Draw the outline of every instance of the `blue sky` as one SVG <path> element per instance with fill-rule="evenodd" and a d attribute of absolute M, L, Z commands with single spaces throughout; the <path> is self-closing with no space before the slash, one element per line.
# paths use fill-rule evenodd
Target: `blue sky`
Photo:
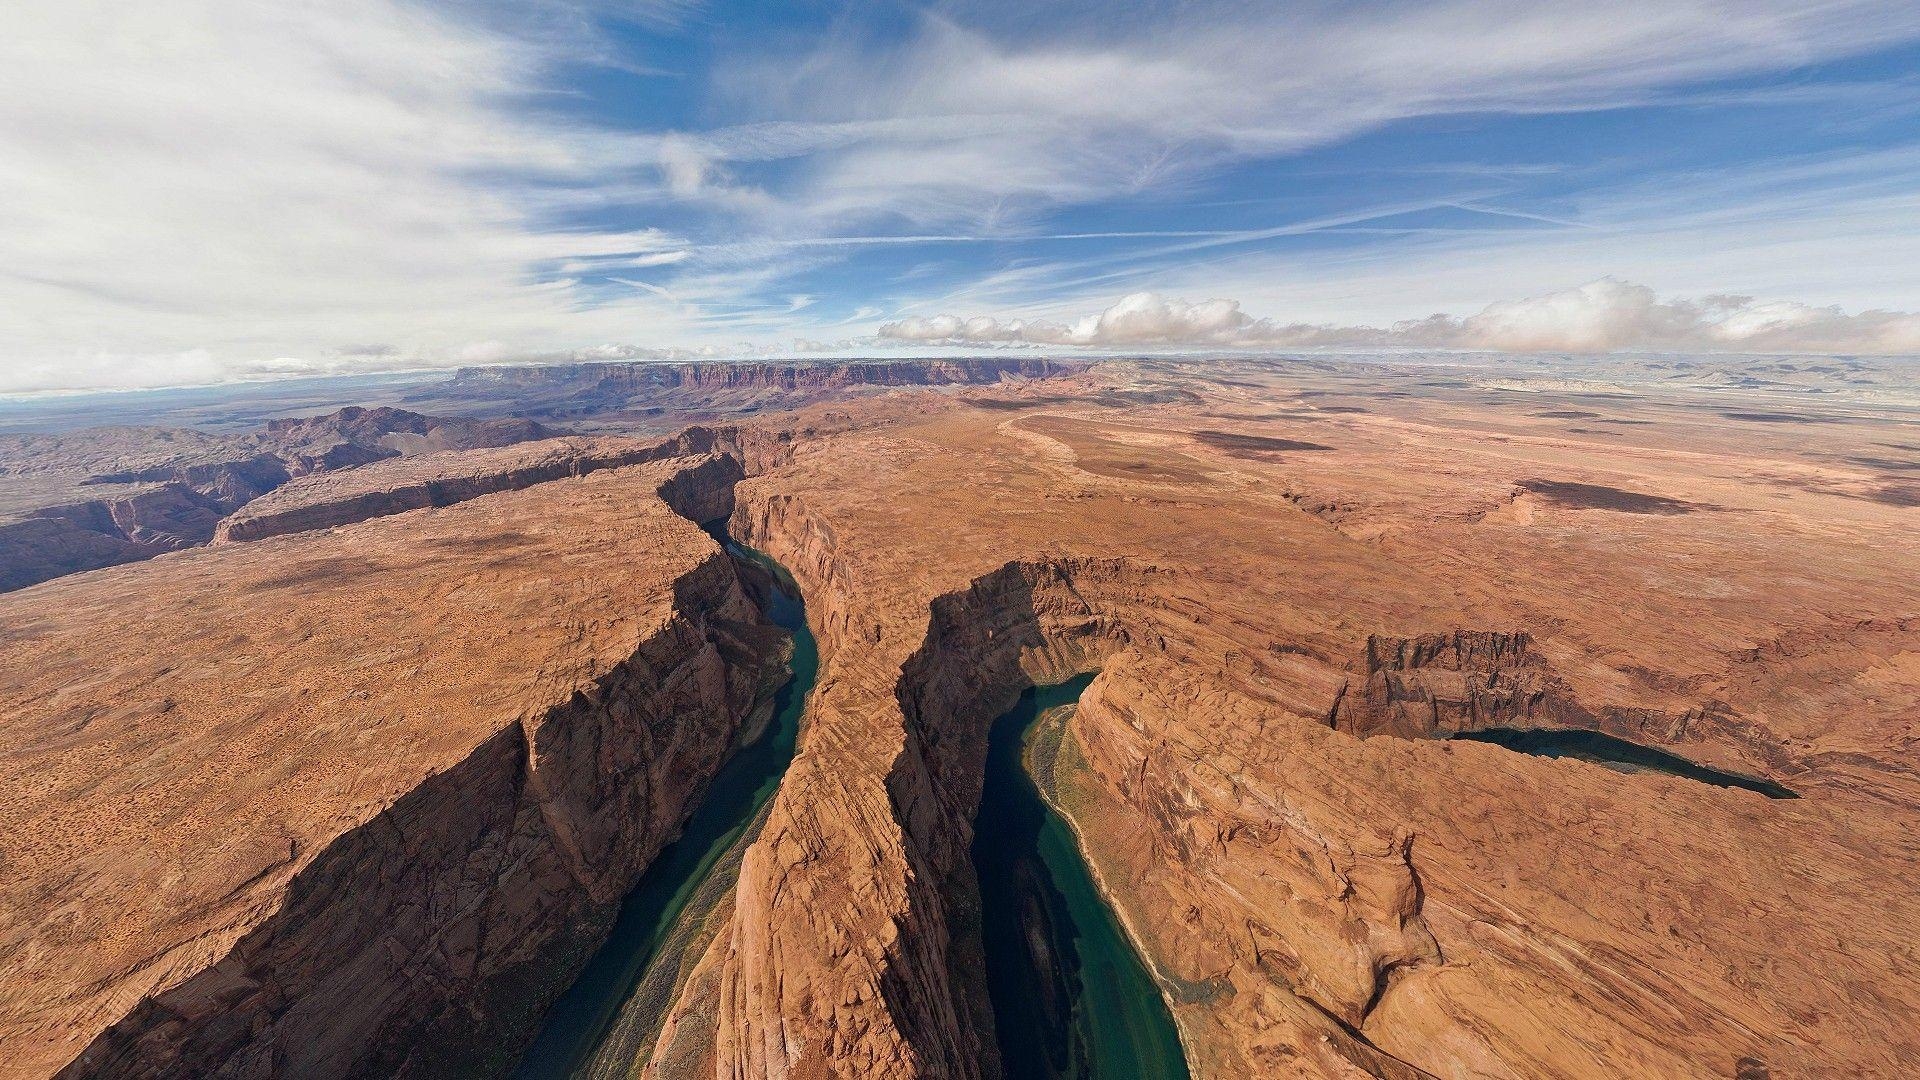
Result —
<path fill-rule="evenodd" d="M 196 0 L 135 13 L 108 2 L 30 0 L 0 51 L 0 390 L 136 385 L 557 357 L 906 350 L 941 345 L 1102 349 L 1405 344 L 1489 348 L 1920 351 L 1920 161 L 1920 7 L 1908 3 L 1640 0 L 1588 7 L 1502 0 L 1367 4 L 777 4 L 539 0 L 520 4 L 326 0 L 302 7 Z"/>

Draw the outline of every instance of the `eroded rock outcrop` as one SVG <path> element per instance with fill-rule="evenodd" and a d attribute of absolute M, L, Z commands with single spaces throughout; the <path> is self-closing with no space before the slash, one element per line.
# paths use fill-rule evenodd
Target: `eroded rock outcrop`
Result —
<path fill-rule="evenodd" d="M 1812 514 L 1760 564 L 1751 560 L 1751 524 L 1729 514 L 1629 515 L 1631 522 L 1554 521 L 1547 536 L 1487 525 L 1458 490 L 1484 490 L 1489 503 L 1536 465 L 1469 479 L 1459 446 L 1484 444 L 1479 428 L 1391 423 L 1367 413 L 1312 435 L 1332 450 L 1259 461 L 1194 446 L 1191 417 L 1102 417 L 1095 406 L 1043 402 L 1044 423 L 1008 410 L 915 409 L 911 423 L 827 436 L 738 488 L 733 530 L 790 567 L 803 585 L 826 659 L 796 759 L 742 868 L 732 916 L 688 981 L 649 1070 L 653 1076 L 965 1076 L 993 1074 L 969 931 L 965 840 L 983 724 L 1026 682 L 1099 666 L 1064 736 L 1054 776 L 1095 872 L 1171 1001 L 1196 1076 L 1731 1076 L 1736 1068 L 1817 1075 L 1886 1074 L 1911 1040 L 1883 999 L 1909 965 L 1898 948 L 1912 905 L 1867 882 L 1916 854 L 1896 822 L 1912 820 L 1918 791 L 1893 771 L 1865 772 L 1809 749 L 1825 739 L 1892 752 L 1898 703 L 1920 699 L 1904 660 L 1913 638 L 1870 616 L 1902 601 L 1886 574 L 1829 573 L 1817 585 L 1781 567 L 1887 555 Z M 1798 802 L 1425 736 L 1488 720 L 1548 724 L 1574 719 L 1757 773 L 1795 776 Z M 1364 537 L 1332 532 L 1286 494 L 1370 469 Z M 1746 641 L 1816 624 L 1821 648 L 1763 664 Z M 1702 504 L 1737 505 L 1741 494 L 1673 477 L 1661 485 Z M 1272 421 L 1253 434 L 1296 439 L 1299 427 Z M 1705 561 L 1720 575 L 1704 584 L 1684 573 Z M 1426 635 L 1432 626 L 1515 628 Z M 1422 738 L 1360 738 L 1361 727 Z M 1802 694 L 1826 686 L 1817 716 Z"/>
<path fill-rule="evenodd" d="M 622 895 L 667 840 L 779 681 L 780 636 L 744 596 L 729 558 L 655 494 L 679 469 L 669 464 L 611 471 L 321 534 L 198 550 L 173 559 L 45 585 L 0 599 L 0 712 L 10 750 L 0 782 L 0 970 L 0 1073 L 23 1076 L 454 1076 L 498 1069 L 609 926 Z"/>
<path fill-rule="evenodd" d="M 795 572 L 824 658 L 796 756 L 645 1069 L 654 1077 L 994 1076 L 990 1015 L 981 996 L 967 843 L 985 725 L 1023 685 L 1099 668 L 1062 735 L 1050 778 L 1106 897 L 1155 972 L 1197 1077 L 1896 1076 L 1915 1055 L 1919 975 L 1908 941 L 1920 899 L 1894 886 L 1920 857 L 1920 776 L 1907 764 L 1920 694 L 1909 511 L 1721 468 L 1776 447 L 1707 429 L 1649 436 L 1605 457 L 1583 433 L 1490 409 L 1464 389 L 1434 405 L 1362 377 L 1333 387 L 1364 407 L 1296 393 L 1296 370 L 1210 359 L 1217 381 L 1146 364 L 1117 393 L 1155 395 L 1122 413 L 1093 394 L 900 394 L 861 404 L 762 457 L 717 446 L 660 472 L 609 470 L 318 533 L 194 553 L 97 579 L 163 572 L 154 610 L 189 623 L 207 652 L 180 666 L 130 642 L 180 639 L 179 623 L 130 625 L 93 580 L 47 585 L 0 625 L 0 644 L 43 679 L 1 705 L 33 713 L 0 809 L 19 821 L 0 871 L 30 864 L 37 894 L 0 879 L 0 911 L 50 909 L 52 918 L 0 924 L 9 1005 L 54 979 L 67 990 L 3 1017 L 44 1062 L 51 1033 L 127 1015 L 140 998 L 196 985 L 112 1048 L 124 1063 L 236 1038 L 230 1011 L 266 1031 L 307 1031 L 312 1014 L 270 1005 L 269 981 L 196 980 L 283 955 L 284 881 L 455 769 L 513 735 L 575 690 L 594 707 L 573 642 L 625 627 L 605 597 L 679 542 L 626 515 L 666 498 L 703 516 L 732 502 L 732 531 Z M 1795 784 L 1798 801 L 1435 737 L 1483 723 L 1563 725 L 1573 721 Z M 448 1010 L 418 1022 L 420 1052 L 379 1066 L 430 1072 L 471 1015 L 503 1027 L 518 1005 L 495 999 L 501 936 L 410 937 L 399 944 Z M 264 691 L 183 725 L 169 718 L 241 667 L 262 687 L 310 640 L 335 677 L 276 729 L 251 717 L 279 700 Z M 1576 460 L 1579 485 L 1652 492 L 1717 512 L 1643 514 L 1541 504 L 1525 522 L 1487 513 L 1529 477 L 1565 475 Z M 595 821 L 591 807 L 537 796 L 540 879 L 573 896 L 595 833 L 546 823 Z M 518 911 L 452 857 L 439 860 L 423 910 Z M 399 836 L 499 835 L 471 822 L 481 808 L 436 804 Z M 104 683 L 79 660 L 78 625 L 113 627 L 117 673 Z M 609 760 L 603 728 L 566 726 L 557 761 Z M 1825 474 L 1845 446 L 1820 445 L 1813 463 L 1768 456 L 1769 475 Z M 103 933 L 68 896 L 117 898 L 123 918 Z M 276 814 L 282 789 L 314 801 L 327 825 Z M 48 806 L 103 806 L 92 836 Z M 1244 453 L 1249 441 L 1310 442 L 1326 450 Z M 313 760 L 359 762 L 346 792 Z M 347 1030 L 392 1045 L 359 1011 L 342 1008 Z M 132 869 L 106 888 L 93 845 Z M 336 926 L 338 892 L 302 925 Z M 390 594 L 410 610 L 364 629 Z M 564 507 L 601 484 L 607 505 Z M 420 546 L 384 551 L 381 535 L 414 536 Z M 536 699 L 515 690 L 534 656 Z M 166 876 L 194 866 L 194 893 Z M 1888 424 L 1849 438 L 1897 439 Z"/>
<path fill-rule="evenodd" d="M 1524 632 L 1461 631 L 1395 640 L 1377 635 L 1368 637 L 1362 670 L 1354 682 L 1342 688 L 1329 717 L 1335 726 L 1358 735 L 1391 734 L 1406 738 L 1434 737 L 1498 726 L 1579 725 L 1592 718 L 1569 701 L 1565 684 L 1554 678 Z"/>
<path fill-rule="evenodd" d="M 732 459 L 742 468 L 761 469 L 785 453 L 790 435 L 760 428 L 693 426 L 665 439 L 645 440 L 611 436 L 543 440 L 500 449 L 460 453 L 439 453 L 382 463 L 345 473 L 317 476 L 297 481 L 250 505 L 218 524 L 214 542 L 246 541 L 328 528 L 427 507 L 449 506 L 495 492 L 517 490 L 559 479 L 642 463 L 717 455 Z"/>
<path fill-rule="evenodd" d="M 0 436 L 0 592 L 69 574 L 129 562 L 209 542 L 222 518 L 298 477 L 335 472 L 387 459 L 440 450 L 471 450 L 551 437 L 561 433 L 528 420 L 431 416 L 399 409 L 350 407 L 322 416 L 269 421 L 259 434 L 216 436 L 186 429 L 124 427 L 93 429 L 55 435 Z"/>
<path fill-rule="evenodd" d="M 1557 675 L 1526 632 L 1456 631 L 1409 638 L 1370 636 L 1357 671 L 1338 691 L 1328 719 L 1336 728 L 1364 737 L 1384 734 L 1404 738 L 1442 738 L 1494 729 L 1566 729 L 1595 731 L 1633 743 L 1714 750 L 1721 762 L 1757 773 L 1798 771 L 1786 746 L 1720 700 L 1707 700 L 1672 711 L 1627 705 L 1585 706 L 1574 687 Z"/>

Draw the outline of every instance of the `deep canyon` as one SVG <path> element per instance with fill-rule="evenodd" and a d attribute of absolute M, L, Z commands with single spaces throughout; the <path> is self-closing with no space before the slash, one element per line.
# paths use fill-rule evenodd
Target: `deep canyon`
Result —
<path fill-rule="evenodd" d="M 1069 1065 L 1057 1074 L 1321 1077 L 1897 1077 L 1920 1052 L 1912 870 L 1920 851 L 1920 592 L 1906 475 L 1874 466 L 1914 440 L 1903 408 L 1639 380 L 1602 393 L 1426 367 L 1215 359 L 741 371 L 616 365 L 469 373 L 433 393 L 527 395 L 526 423 L 588 425 L 492 444 L 366 455 L 211 510 L 205 534 L 151 559 L 53 576 L 0 597 L 0 1076 L 568 1076 L 757 1078 L 1034 1076 L 1034 1038 L 1081 1062 L 1104 1022 L 1073 1007 L 1075 964 L 1133 962 L 1116 985 L 1175 1042 L 1164 1073 Z M 1031 859 L 1000 864 L 976 849 L 1025 774 L 1076 902 L 1084 945 L 1062 948 Z M 1024 1043 L 1008 1028 L 1006 957 L 1040 957 L 1020 1014 L 1041 1021 Z M 1011 736 L 998 722 L 1055 685 L 1078 697 Z"/>

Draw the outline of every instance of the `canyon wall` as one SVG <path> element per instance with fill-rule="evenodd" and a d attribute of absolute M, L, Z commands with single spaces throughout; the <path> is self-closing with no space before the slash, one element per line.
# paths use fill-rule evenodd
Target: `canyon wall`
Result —
<path fill-rule="evenodd" d="M 1920 685 L 1907 510 L 1785 494 L 1690 448 L 1618 454 L 1643 477 L 1608 475 L 1585 444 L 1487 413 L 1398 416 L 1398 397 L 1329 407 L 1242 381 L 1118 407 L 1061 396 L 898 395 L 849 407 L 843 419 L 686 443 L 678 460 L 537 480 L 474 457 L 356 524 L 333 488 L 295 531 L 0 596 L 0 731 L 19 751 L 1 767 L 0 1038 L 14 1052 L 0 1073 L 438 1073 L 488 1070 L 599 933 L 623 874 L 638 872 L 763 691 L 769 648 L 708 540 L 684 520 L 731 513 L 731 531 L 794 572 L 823 655 L 796 756 L 740 866 L 737 887 L 644 1068 L 653 1078 L 996 1077 L 968 846 L 988 725 L 1026 685 L 1099 669 L 1061 738 L 1052 780 L 1093 872 L 1166 994 L 1196 1077 L 1556 1078 L 1899 1075 L 1916 1053 L 1915 895 L 1892 886 L 1919 857 L 1920 781 L 1906 763 Z M 1444 738 L 1486 726 L 1587 726 L 1793 784 L 1797 801 Z M 1588 490 L 1656 490 L 1685 511 L 1642 513 L 1618 498 L 1492 514 L 1522 480 L 1564 473 Z M 370 486 L 400 491 L 398 466 L 373 465 Z"/>
<path fill-rule="evenodd" d="M 350 472 L 303 478 L 253 502 L 217 525 L 214 543 L 256 540 L 272 536 L 323 529 L 422 508 L 450 506 L 494 492 L 518 490 L 554 480 L 650 462 L 721 454 L 758 471 L 785 454 L 790 434 L 760 427 L 693 426 L 665 439 L 644 440 L 613 436 L 550 439 L 493 450 L 433 454 L 371 465 Z"/>
<path fill-rule="evenodd" d="M 650 1077 L 994 1076 L 992 1036 L 981 993 L 967 845 L 985 727 L 1025 684 L 1099 667 L 1063 737 L 1054 777 L 1089 862 L 1169 999 L 1195 1076 L 1475 1077 L 1886 1075 L 1910 1039 L 1878 996 L 1912 966 L 1894 943 L 1912 906 L 1868 882 L 1913 851 L 1894 826 L 1912 815 L 1906 779 L 1859 757 L 1814 757 L 1784 733 L 1814 730 L 1799 691 L 1817 668 L 1855 738 L 1898 739 L 1893 702 L 1914 700 L 1907 624 L 1870 617 L 1900 599 L 1882 574 L 1828 575 L 1817 594 L 1743 566 L 1705 591 L 1680 574 L 1705 550 L 1746 551 L 1743 522 L 1704 514 L 1637 519 L 1626 563 L 1577 544 L 1618 543 L 1619 521 L 1539 518 L 1521 535 L 1435 501 L 1429 476 L 1385 448 L 1323 451 L 1328 475 L 1387 460 L 1397 478 L 1336 524 L 1298 505 L 1291 458 L 1246 458 L 1174 421 L 1092 416 L 1095 406 L 1045 402 L 1036 421 L 1008 409 L 922 411 L 900 426 L 831 434 L 739 487 L 732 531 L 790 566 L 805 592 L 825 660 L 797 756 L 742 867 L 732 913 L 688 979 L 646 1072 Z M 1792 779 L 1806 797 L 1785 802 L 1656 773 L 1627 773 L 1442 737 L 1488 725 L 1593 727 L 1752 774 Z M 1626 565 L 1679 582 L 1642 601 L 1618 583 Z M 1756 658 L 1748 640 L 1803 624 L 1812 638 Z M 1830 531 L 1778 543 L 1804 557 L 1850 541 Z M 1361 421 L 1315 430 L 1321 447 L 1356 439 Z M 1246 437 L 1288 439 L 1298 430 L 1276 422 Z M 1460 460 L 1423 441 L 1419 462 Z M 1490 502 L 1513 481 L 1489 469 Z"/>
<path fill-rule="evenodd" d="M 320 416 L 271 420 L 260 433 L 212 437 L 191 429 L 101 428 L 55 435 L 0 436 L 0 593 L 69 574 L 140 560 L 209 542 L 224 518 L 296 478 L 330 474 L 384 460 L 440 451 L 496 447 L 563 434 L 529 420 L 431 416 L 399 409 L 350 407 Z"/>
<path fill-rule="evenodd" d="M 19 828 L 0 841 L 0 1038 L 11 1050 L 0 1076 L 462 1076 L 500 1070 L 610 926 L 620 900 L 694 805 L 742 731 L 754 728 L 782 678 L 783 635 L 745 597 L 731 560 L 656 494 L 663 486 L 698 508 L 711 507 L 733 474 L 706 461 L 703 485 L 672 463 L 610 471 L 321 533 L 221 547 L 32 588 L 5 597 L 1 701 L 11 753 L 0 776 L 0 811 Z M 164 666 L 152 668 L 153 643 L 166 642 Z"/>
<path fill-rule="evenodd" d="M 1775 737 L 1723 701 L 1707 699 L 1676 710 L 1619 705 L 1587 706 L 1524 632 L 1458 630 L 1409 638 L 1372 635 L 1328 715 L 1334 727 L 1362 737 L 1441 738 L 1490 729 L 1575 729 L 1596 731 L 1632 742 L 1675 748 L 1749 772 L 1790 771 L 1794 765 Z"/>
<path fill-rule="evenodd" d="M 1008 378 L 1043 378 L 1084 368 L 1085 364 L 1069 360 L 1025 357 L 971 357 L 946 360 L 880 360 L 674 363 L 662 362 L 626 362 L 461 368 L 453 378 L 454 389 L 509 387 L 527 392 L 560 387 L 611 397 L 633 397 L 673 390 L 750 388 L 790 391 L 846 388 L 858 386 L 920 386 L 993 383 Z"/>

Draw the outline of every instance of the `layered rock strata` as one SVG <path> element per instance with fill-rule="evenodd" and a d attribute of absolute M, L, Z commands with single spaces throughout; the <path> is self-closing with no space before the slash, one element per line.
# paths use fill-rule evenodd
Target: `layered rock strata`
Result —
<path fill-rule="evenodd" d="M 779 681 L 780 636 L 743 595 L 730 559 L 655 493 L 678 482 L 678 465 L 612 470 L 315 534 L 195 550 L 169 559 L 53 582 L 0 598 L 0 717 L 9 751 L 0 774 L 0 1039 L 7 1076 L 455 1076 L 498 1070 L 609 926 L 621 897 L 668 839 Z"/>
<path fill-rule="evenodd" d="M 459 369 L 454 378 L 454 386 L 512 387 L 525 392 L 560 386 L 584 396 L 632 398 L 676 390 L 756 389 L 785 391 L 877 387 L 989 384 L 1008 379 L 1036 379 L 1082 370 L 1085 364 L 1052 358 L 967 357 L 948 360 L 881 360 L 682 363 L 622 362 Z"/>
<path fill-rule="evenodd" d="M 502 446 L 562 434 L 529 420 L 431 416 L 399 409 L 348 407 L 327 415 L 268 421 L 263 432 L 218 437 L 187 429 L 120 427 L 82 430 L 61 435 L 0 436 L 0 592 L 69 574 L 136 561 L 210 541 L 221 519 L 297 477 L 330 473 L 386 459 L 440 451 Z"/>
<path fill-rule="evenodd" d="M 35 912 L 0 924 L 0 1036 L 36 1076 L 94 1044 L 77 1069 L 161 1071 L 220 1046 L 231 1066 L 422 1072 L 472 1066 L 448 1032 L 504 1030 L 538 972 L 568 967 L 530 944 L 594 907 L 579 823 L 592 816 L 523 773 L 513 819 L 540 818 L 524 848 L 477 841 L 471 852 L 532 851 L 540 915 L 521 917 L 527 880 L 443 858 L 387 921 L 409 929 L 417 911 L 500 912 L 511 933 L 402 934 L 405 979 L 367 958 L 382 1015 L 432 1016 L 385 1028 L 341 995 L 338 1032 L 276 997 L 282 984 L 310 989 L 299 927 L 353 926 L 338 954 L 359 958 L 354 896 L 389 897 L 383 873 L 322 899 L 287 885 L 342 836 L 492 833 L 460 822 L 490 808 L 401 805 L 518 728 L 537 761 L 531 725 L 559 700 L 606 702 L 587 682 L 652 637 L 604 639 L 605 593 L 646 588 L 633 571 L 697 541 L 683 521 L 656 531 L 638 505 L 732 514 L 732 532 L 794 570 L 824 661 L 796 757 L 644 1070 L 653 1077 L 991 1077 L 999 1072 L 981 981 L 968 843 L 987 722 L 1026 684 L 1099 669 L 1062 736 L 1051 780 L 1098 880 L 1165 992 L 1199 1077 L 1899 1076 L 1919 1053 L 1914 892 L 1898 887 L 1920 855 L 1920 776 L 1910 764 L 1920 668 L 1910 509 L 1878 498 L 1869 460 L 1907 438 L 1892 418 L 1757 434 L 1672 400 L 1609 399 L 1605 432 L 1580 401 L 1532 385 L 1525 414 L 1452 372 L 1333 375 L 1211 359 L 1206 370 L 1122 364 L 1086 384 L 886 395 L 757 453 L 721 445 L 665 469 L 611 470 L 314 533 L 215 548 L 0 598 L 0 647 L 8 650 L 7 738 L 28 748 L 0 791 L 11 832 L 0 849 L 0 913 Z M 1724 769 L 1792 782 L 1797 801 L 1430 737 L 1487 725 L 1568 726 L 1577 720 Z M 560 756 L 602 762 L 638 736 L 588 727 Z M 317 702 L 269 726 L 248 711 L 280 707 L 283 682 Z M 140 651 L 152 640 L 192 642 L 185 664 Z M 78 627 L 109 627 L 102 676 Z M 324 1057 L 274 1058 L 260 1046 L 312 1046 Z M 311 801 L 320 824 L 285 808 L 283 791 Z M 288 675 L 289 655 L 330 676 Z"/>
<path fill-rule="evenodd" d="M 1703 466 L 1702 444 L 1614 457 L 1640 475 L 1608 476 L 1581 447 L 1545 438 L 1488 440 L 1480 425 L 1345 412 L 1238 423 L 1245 438 L 1312 442 L 1327 449 L 1248 458 L 1209 433 L 1272 390 L 1222 391 L 1195 380 L 1207 417 L 1179 403 L 1122 417 L 1067 402 L 974 409 L 873 405 L 903 423 L 825 436 L 738 488 L 733 531 L 791 568 L 807 593 L 824 660 L 799 753 L 741 870 L 733 915 L 686 984 L 649 1076 L 993 1076 L 965 856 L 986 723 L 1027 683 L 1100 668 L 1068 728 L 1056 777 L 1095 871 L 1163 984 L 1198 1076 L 1892 1076 L 1913 1052 L 1914 962 L 1902 943 L 1920 908 L 1886 883 L 1919 856 L 1920 784 L 1899 762 L 1920 688 L 1908 549 L 1888 546 L 1900 511 L 1862 504 L 1780 502 L 1772 487 Z M 1510 719 L 1605 724 L 1698 761 L 1794 782 L 1797 801 L 1446 740 L 1390 738 Z M 1520 480 L 1585 460 L 1584 483 L 1647 488 L 1718 512 L 1652 515 L 1543 507 L 1530 522 L 1482 520 Z M 1756 507 L 1768 508 L 1765 546 L 1755 547 Z M 1336 524 L 1310 508 L 1346 506 Z"/>
<path fill-rule="evenodd" d="M 429 454 L 296 481 L 253 503 L 219 523 L 214 535 L 215 543 L 256 540 L 267 537 L 323 529 L 427 507 L 449 506 L 495 492 L 516 490 L 547 482 L 635 464 L 720 454 L 757 467 L 783 454 L 787 436 L 754 428 L 692 426 L 667 439 L 645 440 L 613 436 L 560 438 L 487 451 Z"/>

